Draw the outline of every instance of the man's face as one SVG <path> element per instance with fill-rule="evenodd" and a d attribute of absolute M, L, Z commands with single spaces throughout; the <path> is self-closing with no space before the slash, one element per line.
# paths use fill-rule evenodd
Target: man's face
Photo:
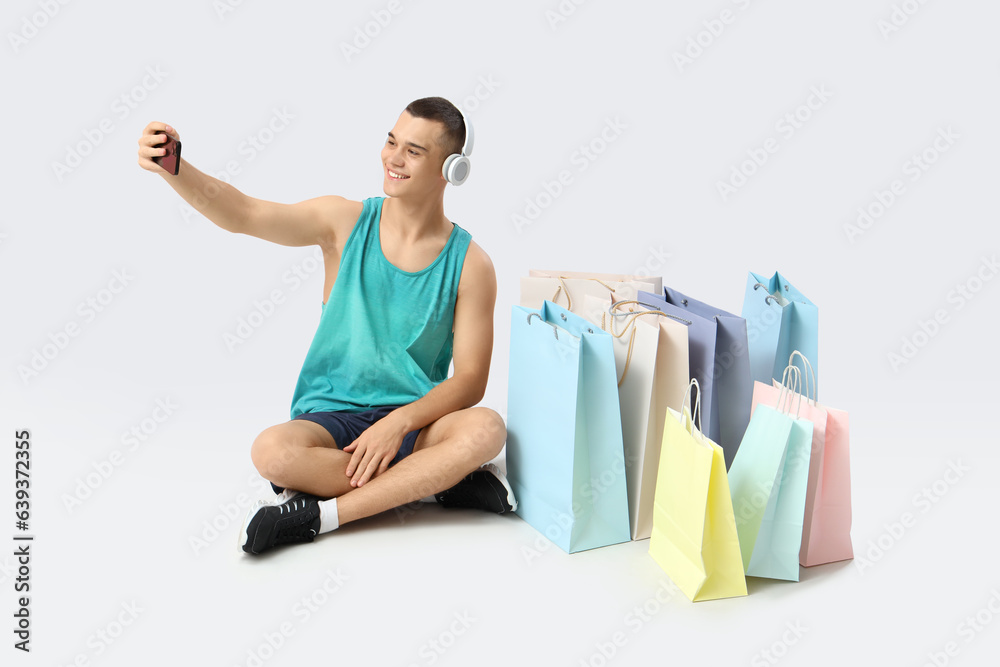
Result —
<path fill-rule="evenodd" d="M 446 154 L 440 142 L 443 138 L 444 126 L 440 122 L 414 117 L 404 111 L 387 137 L 381 153 L 384 179 L 384 192 L 391 197 L 411 193 L 424 193 L 435 188 L 443 187 L 446 182 L 442 175 L 442 167 Z"/>

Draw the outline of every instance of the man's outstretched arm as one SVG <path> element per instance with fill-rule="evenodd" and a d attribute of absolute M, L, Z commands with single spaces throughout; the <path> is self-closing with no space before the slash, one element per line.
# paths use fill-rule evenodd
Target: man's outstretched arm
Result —
<path fill-rule="evenodd" d="M 178 175 L 171 175 L 151 160 L 165 152 L 159 145 L 164 139 L 158 132 L 166 132 L 179 140 L 179 132 L 164 123 L 153 121 L 145 127 L 139 140 L 138 165 L 145 169 L 157 173 L 189 204 L 222 229 L 232 232 L 245 234 L 286 246 L 320 245 L 325 248 L 334 247 L 336 238 L 346 238 L 357 216 L 353 202 L 337 196 L 324 196 L 292 204 L 284 204 L 257 199 L 246 195 L 233 186 L 200 171 L 182 158 Z"/>
<path fill-rule="evenodd" d="M 455 309 L 453 347 L 454 373 L 417 401 L 397 409 L 370 427 L 344 450 L 353 454 L 346 471 L 353 486 L 360 486 L 376 475 L 384 472 L 395 455 L 406 433 L 425 426 L 450 413 L 476 405 L 484 396 L 488 378 L 493 346 L 494 311 L 497 289 L 495 270 L 489 256 L 473 241 L 469 247 L 463 267 Z"/>

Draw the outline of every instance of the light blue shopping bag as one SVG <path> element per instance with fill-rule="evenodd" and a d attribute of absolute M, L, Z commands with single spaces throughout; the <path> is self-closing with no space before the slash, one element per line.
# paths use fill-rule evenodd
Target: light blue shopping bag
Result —
<path fill-rule="evenodd" d="M 610 334 L 547 300 L 539 310 L 517 306 L 512 307 L 507 426 L 507 476 L 518 502 L 517 514 L 562 549 L 569 553 L 630 541 L 630 530 L 623 445 L 614 351 Z"/>
<path fill-rule="evenodd" d="M 770 279 L 750 271 L 747 282 L 741 315 L 746 319 L 751 373 L 753 380 L 768 385 L 774 380 L 780 382 L 787 360 L 793 351 L 798 350 L 812 362 L 813 369 L 818 370 L 818 307 L 808 299 L 777 271 Z M 803 373 L 806 369 L 800 360 L 795 363 Z"/>

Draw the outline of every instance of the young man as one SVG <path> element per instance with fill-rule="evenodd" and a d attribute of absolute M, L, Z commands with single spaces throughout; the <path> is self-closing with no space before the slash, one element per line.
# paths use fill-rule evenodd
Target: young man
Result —
<path fill-rule="evenodd" d="M 446 99 L 434 97 L 413 101 L 401 114 L 381 150 L 384 193 L 389 196 L 356 201 L 328 195 L 289 205 L 254 199 L 182 161 L 177 175 L 170 175 L 151 159 L 164 154 L 162 132 L 179 139 L 176 129 L 151 121 L 139 139 L 139 166 L 160 174 L 180 196 L 221 228 L 289 246 L 319 245 L 324 253 L 325 273 L 321 320 L 304 362 L 293 395 L 290 421 L 267 428 L 255 440 L 250 451 L 254 464 L 279 495 L 272 503 L 259 502 L 247 515 L 239 537 L 242 550 L 255 555 L 278 544 L 304 542 L 346 523 L 433 495 L 443 506 L 479 508 L 501 513 L 517 508 L 510 488 L 497 466 L 483 464 L 498 455 L 506 439 L 505 424 L 495 411 L 475 406 L 485 393 L 492 351 L 496 277 L 491 260 L 464 229 L 445 218 L 443 203 L 448 165 L 471 147 L 463 114 Z M 454 374 L 446 377 L 453 360 Z"/>

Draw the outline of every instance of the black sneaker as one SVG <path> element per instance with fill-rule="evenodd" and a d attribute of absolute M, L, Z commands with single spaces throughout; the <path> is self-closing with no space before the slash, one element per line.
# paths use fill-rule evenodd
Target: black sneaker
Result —
<path fill-rule="evenodd" d="M 512 490 L 504 475 L 495 464 L 487 464 L 469 474 L 453 487 L 435 495 L 436 502 L 447 508 L 469 508 L 485 510 L 500 514 L 516 510 L 517 503 Z"/>
<path fill-rule="evenodd" d="M 280 504 L 251 507 L 246 516 L 240 536 L 240 547 L 245 553 L 258 554 L 277 545 L 292 543 L 312 542 L 319 531 L 321 522 L 319 504 L 320 497 L 305 493 L 301 493 Z"/>

